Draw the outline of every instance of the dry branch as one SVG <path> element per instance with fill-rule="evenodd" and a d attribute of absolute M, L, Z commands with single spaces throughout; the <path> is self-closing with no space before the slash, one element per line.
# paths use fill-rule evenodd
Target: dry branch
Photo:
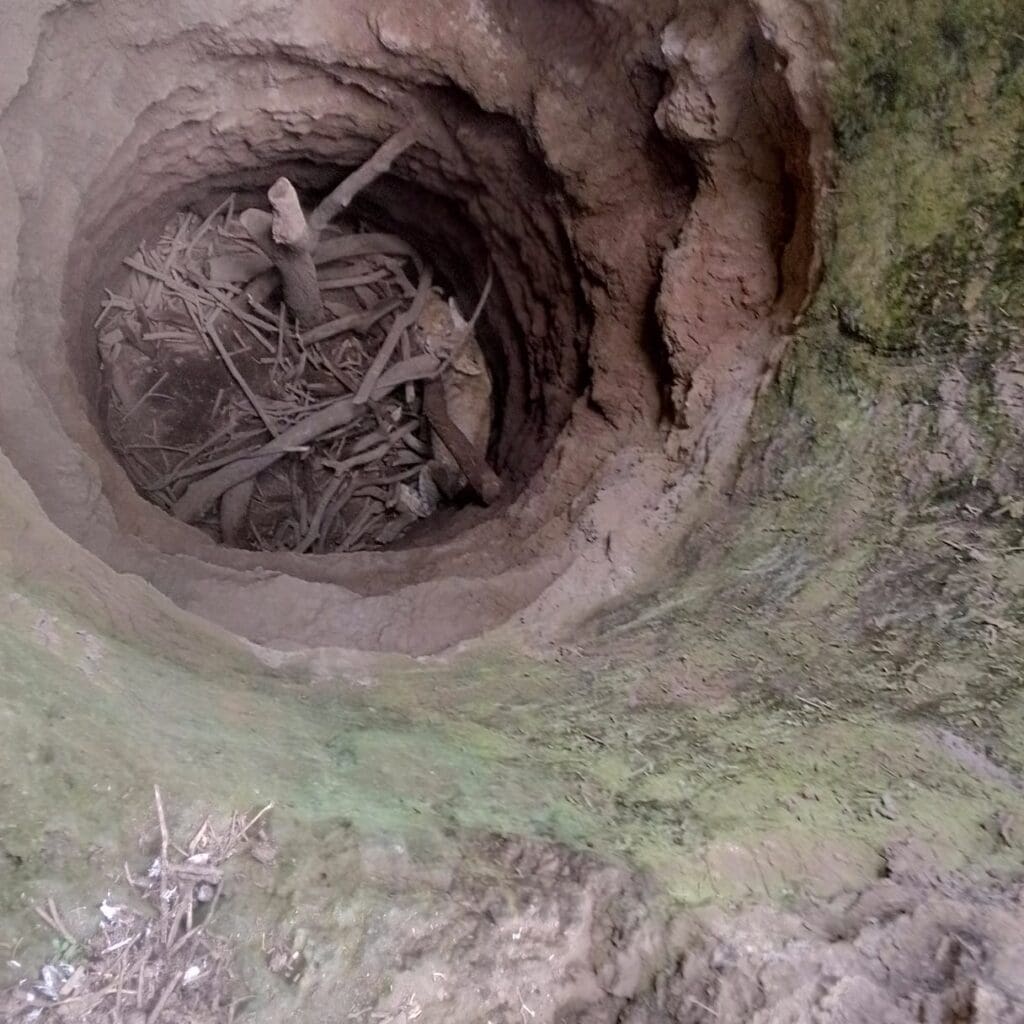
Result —
<path fill-rule="evenodd" d="M 307 444 L 322 435 L 352 421 L 359 412 L 359 407 L 352 397 L 345 397 L 305 418 L 254 453 L 230 464 L 190 486 L 183 497 L 172 507 L 172 514 L 187 522 L 196 521 L 228 489 L 264 471 L 289 450 Z M 381 376 L 372 395 L 373 400 L 381 400 L 395 388 L 409 380 L 423 380 L 436 373 L 440 363 L 433 357 L 421 356 L 396 365 Z"/>
<path fill-rule="evenodd" d="M 417 141 L 417 131 L 409 126 L 390 138 L 359 168 L 351 174 L 318 205 L 309 218 L 309 228 L 317 237 L 329 223 L 350 204 L 358 193 L 390 170 L 395 160 Z"/>
<path fill-rule="evenodd" d="M 277 192 L 277 201 L 283 214 L 276 207 L 273 215 L 254 209 L 243 211 L 239 218 L 242 225 L 271 261 L 280 275 L 286 304 L 300 322 L 309 327 L 315 327 L 326 319 L 315 268 L 308 229 L 298 226 L 292 204 L 299 206 L 297 197 L 292 198 L 294 190 L 286 179 L 280 179 L 271 189 L 271 193 Z M 296 216 L 302 216 L 300 207 Z"/>
<path fill-rule="evenodd" d="M 424 387 L 423 404 L 424 414 L 442 442 L 450 452 L 474 490 L 485 504 L 489 505 L 498 499 L 502 490 L 501 482 L 482 456 L 454 422 L 448 412 L 441 381 L 435 379 L 427 382 Z"/>

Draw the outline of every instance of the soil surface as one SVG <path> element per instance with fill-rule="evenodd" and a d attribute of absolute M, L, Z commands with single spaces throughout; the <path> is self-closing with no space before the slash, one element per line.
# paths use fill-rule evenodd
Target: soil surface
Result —
<path fill-rule="evenodd" d="M 105 901 L 121 901 L 164 843 L 152 820 L 154 784 L 166 795 L 169 836 L 196 836 L 210 820 L 261 819 L 261 852 L 225 863 L 217 924 L 246 1013 L 262 1022 L 356 1020 L 624 1024 L 806 1021 L 953 1024 L 1021 1020 L 1024 848 L 1024 458 L 1019 371 L 1024 302 L 1024 71 L 1020 4 L 902 0 L 514 3 L 504 1 L 165 3 L 17 1 L 4 10 L 0 50 L 0 504 L 0 985 L 64 987 L 95 951 Z M 214 191 L 260 194 L 281 174 L 319 195 L 410 121 L 422 127 L 423 144 L 366 195 L 367 214 L 445 268 L 458 309 L 471 310 L 490 258 L 496 275 L 484 350 L 494 387 L 493 457 L 509 498 L 491 509 L 464 508 L 392 550 L 315 555 L 230 549 L 141 499 L 102 437 L 95 321 L 121 259 Z M 159 1024 L 160 994 L 143 985 L 144 1016 Z M 133 912 L 158 921 L 164 894 Z"/>

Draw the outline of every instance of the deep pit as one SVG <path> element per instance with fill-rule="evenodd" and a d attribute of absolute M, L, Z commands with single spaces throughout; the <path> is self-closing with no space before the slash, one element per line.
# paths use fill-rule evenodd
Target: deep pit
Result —
<path fill-rule="evenodd" d="M 628 10 L 574 5 L 568 51 L 541 10 L 406 11 L 309 8 L 303 17 L 184 20 L 153 37 L 135 11 L 73 6 L 49 16 L 38 59 L 4 116 L 1 135 L 22 200 L 16 287 L 18 341 L 8 354 L 3 444 L 58 524 L 119 571 L 141 575 L 182 606 L 261 644 L 433 652 L 517 618 L 550 634 L 659 567 L 659 549 L 683 537 L 701 490 L 727 479 L 754 396 L 783 348 L 784 332 L 811 292 L 820 260 L 816 223 L 827 176 L 827 123 L 810 56 L 822 36 L 785 6 L 770 14 L 738 1 L 723 10 Z M 418 142 L 358 199 L 357 217 L 408 240 L 434 265 L 462 315 L 473 308 L 494 268 L 478 339 L 494 387 L 487 455 L 505 488 L 490 509 L 462 494 L 391 543 L 356 552 L 248 550 L 174 519 L 142 496 L 110 448 L 95 324 L 110 282 L 125 279 L 123 261 L 184 210 L 206 213 L 232 191 L 252 204 L 283 174 L 314 202 L 393 134 L 413 124 Z M 80 61 L 48 59 L 85 39 L 94 40 Z"/>
<path fill-rule="evenodd" d="M 334 552 L 387 547 L 411 536 L 419 540 L 461 505 L 494 503 L 501 495 L 502 483 L 490 466 L 509 387 L 509 356 L 499 339 L 518 336 L 512 324 L 496 332 L 486 311 L 494 290 L 490 259 L 482 259 L 483 284 L 477 298 L 468 293 L 476 279 L 455 238 L 446 245 L 441 227 L 416 225 L 418 246 L 397 234 L 384 209 L 346 198 L 344 222 L 317 226 L 317 268 L 310 280 L 319 309 L 293 310 L 281 290 L 281 274 L 243 225 L 246 217 L 259 219 L 261 193 L 216 192 L 201 205 L 178 211 L 159 231 L 156 243 L 144 241 L 105 289 L 95 327 L 100 358 L 99 414 L 109 444 L 140 495 L 224 545 L 265 551 Z M 189 517 L 181 509 L 219 474 L 243 469 L 260 447 L 289 432 L 309 434 L 304 444 L 293 440 L 278 460 L 239 483 L 211 499 Z M 374 401 L 364 381 L 409 378 Z M 455 457 L 436 431 L 454 432 Z M 442 405 L 428 418 L 427 388 Z M 289 177 L 275 180 L 298 201 Z M 325 209 L 304 190 L 306 209 Z M 343 425 L 311 425 L 332 415 Z M 400 188 L 386 183 L 382 191 L 393 196 Z M 462 220 L 461 242 L 472 235 Z M 303 236 L 313 237 L 302 213 Z"/>
<path fill-rule="evenodd" d="M 439 155 L 424 142 L 402 157 L 398 167 L 363 191 L 349 212 L 348 230 L 383 231 L 408 243 L 434 271 L 439 294 L 456 301 L 467 318 L 484 297 L 476 338 L 490 379 L 491 422 L 484 448 L 506 486 L 506 503 L 525 488 L 567 421 L 573 404 L 585 388 L 589 314 L 580 289 L 569 241 L 555 215 L 543 167 L 526 152 L 525 141 L 508 124 L 478 114 L 480 143 L 498 160 L 521 169 L 515 194 L 501 194 L 503 206 L 493 223 L 476 221 L 472 204 L 479 204 L 484 184 L 470 177 L 462 181 L 445 178 Z M 303 132 L 303 151 L 282 152 L 290 136 L 272 137 L 263 149 L 254 144 L 251 133 L 211 147 L 220 157 L 180 171 L 198 179 L 123 219 L 107 209 L 81 230 L 100 247 L 90 254 L 91 277 L 68 293 L 68 321 L 82 325 L 68 343 L 86 402 L 107 410 L 111 382 L 104 389 L 98 376 L 95 320 L 112 285 L 125 289 L 123 260 L 169 227 L 168 212 L 193 212 L 198 221 L 232 197 L 236 208 L 266 204 L 266 188 L 280 176 L 287 176 L 313 204 L 374 150 L 374 140 L 354 139 L 328 118 L 319 117 L 315 130 L 325 136 L 316 148 Z M 455 493 L 444 515 L 431 517 L 429 528 L 414 531 L 414 542 L 421 545 L 439 534 L 451 536 L 485 517 Z M 539 254 L 526 272 L 513 248 L 530 245 Z M 441 102 L 428 119 L 421 112 L 414 123 L 442 123 L 447 107 Z M 191 148 L 192 142 L 174 133 L 162 143 L 174 150 Z M 470 113 L 459 108 L 446 116 L 462 125 L 470 120 Z M 233 168 L 232 146 L 239 146 L 245 164 Z M 509 224 L 524 225 L 525 238 L 510 237 Z M 161 365 L 154 365 L 146 383 L 159 379 Z M 545 249 L 529 237 L 543 235 Z M 174 368 L 164 391 L 174 388 Z M 462 515 L 450 514 L 459 504 L 466 509 Z M 265 300 L 277 309 L 277 294 Z M 101 429 L 110 425 L 100 411 Z"/>

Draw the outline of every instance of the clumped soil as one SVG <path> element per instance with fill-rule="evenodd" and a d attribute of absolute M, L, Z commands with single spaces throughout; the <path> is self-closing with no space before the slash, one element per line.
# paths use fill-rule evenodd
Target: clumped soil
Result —
<path fill-rule="evenodd" d="M 714 915 L 706 931 L 690 932 L 696 942 L 682 953 L 677 968 L 656 978 L 651 990 L 616 1015 L 566 1015 L 560 1020 L 636 1024 L 683 1022 L 687 1024 L 766 1024 L 770 1021 L 813 1021 L 817 1024 L 1017 1024 L 1024 1019 L 1024 893 L 1019 878 L 967 877 L 940 873 L 927 846 L 909 842 L 894 844 L 886 853 L 885 878 L 871 886 L 816 905 L 804 905 L 787 912 L 762 908 L 728 918 Z"/>
<path fill-rule="evenodd" d="M 733 912 L 710 908 L 673 914 L 659 909 L 647 884 L 627 871 L 556 843 L 482 837 L 465 847 L 462 861 L 446 869 L 417 867 L 400 844 L 357 843 L 342 835 L 314 872 L 289 878 L 264 810 L 221 822 L 205 817 L 176 843 L 169 830 L 157 790 L 158 827 L 143 837 L 153 863 L 137 877 L 125 866 L 120 897 L 99 898 L 91 934 L 71 934 L 52 899 L 39 912 L 56 936 L 54 955 L 0 994 L 4 1021 L 79 1024 L 219 1024 L 243 1020 L 327 1019 L 369 1020 L 389 1024 L 482 1020 L 560 1024 L 762 1024 L 782 1020 L 837 1024 L 1017 1024 L 1024 1019 L 1024 891 L 1019 873 L 953 873 L 942 870 L 928 846 L 909 839 L 889 844 L 878 881 L 821 901 L 803 900 L 788 909 L 763 905 Z M 295 904 L 277 920 L 233 915 L 223 924 L 236 938 L 261 927 L 260 962 L 235 971 L 239 943 L 224 937 L 218 917 L 228 861 L 235 857 L 265 872 L 259 887 L 280 896 L 299 886 Z M 326 898 L 337 858 L 354 855 L 365 886 L 377 887 L 376 927 L 360 929 L 353 948 L 350 916 L 368 913 L 360 900 L 315 927 L 315 908 Z M 239 896 L 242 875 L 235 871 L 230 896 Z"/>

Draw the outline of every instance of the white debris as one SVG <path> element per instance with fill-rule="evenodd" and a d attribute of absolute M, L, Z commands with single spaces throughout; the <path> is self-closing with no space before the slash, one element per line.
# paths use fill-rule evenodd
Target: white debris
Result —
<path fill-rule="evenodd" d="M 41 983 L 34 985 L 35 991 L 52 1001 L 56 1001 L 59 997 L 59 990 L 65 979 L 62 973 L 57 967 L 48 964 L 43 966 L 40 971 Z"/>
<path fill-rule="evenodd" d="M 115 920 L 120 913 L 126 909 L 123 905 L 115 905 L 108 902 L 107 898 L 104 898 L 99 908 L 102 915 L 106 921 L 111 922 Z"/>
<path fill-rule="evenodd" d="M 397 488 L 397 507 L 401 510 L 419 518 L 427 518 L 433 511 L 428 503 L 418 490 L 400 482 Z"/>

